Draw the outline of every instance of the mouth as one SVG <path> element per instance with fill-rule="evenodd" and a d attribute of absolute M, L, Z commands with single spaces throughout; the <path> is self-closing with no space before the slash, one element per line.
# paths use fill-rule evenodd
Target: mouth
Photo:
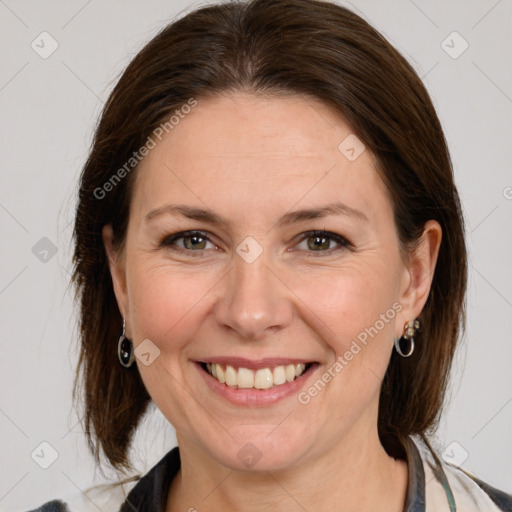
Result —
<path fill-rule="evenodd" d="M 251 390 L 249 389 L 263 390 L 267 390 L 285 385 L 291 383 L 307 374 L 317 363 L 311 362 L 307 363 L 301 362 L 297 362 L 292 364 L 269 366 L 255 369 L 227 364 L 223 364 L 212 362 L 199 362 L 201 368 L 214 379 L 218 382 L 234 390 L 240 389 Z"/>

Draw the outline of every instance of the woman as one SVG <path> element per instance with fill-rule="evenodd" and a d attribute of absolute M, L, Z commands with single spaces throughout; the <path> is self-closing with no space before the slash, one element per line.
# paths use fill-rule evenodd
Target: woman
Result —
<path fill-rule="evenodd" d="M 105 510 L 176 511 L 260 510 L 375 511 L 512 510 L 512 497 L 441 459 L 427 439 L 439 420 L 452 359 L 463 327 L 467 268 L 462 214 L 443 132 L 427 91 L 409 64 L 379 33 L 351 11 L 330 3 L 307 0 L 258 0 L 200 8 L 165 28 L 131 62 L 107 102 L 81 180 L 75 228 L 74 281 L 81 300 L 81 351 L 78 377 L 82 379 L 86 401 L 85 430 L 98 463 L 102 453 L 116 469 L 131 469 L 127 453 L 134 433 L 151 400 L 175 428 L 178 445 L 140 480 L 88 497 L 89 506 Z M 55 499 L 37 510 L 86 510 Z"/>

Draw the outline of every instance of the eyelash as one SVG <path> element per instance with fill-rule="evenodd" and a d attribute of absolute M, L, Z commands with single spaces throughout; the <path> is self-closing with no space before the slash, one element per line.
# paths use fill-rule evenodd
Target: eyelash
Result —
<path fill-rule="evenodd" d="M 303 237 L 299 240 L 298 244 L 309 238 L 323 238 L 334 241 L 339 244 L 340 247 L 323 251 L 305 251 L 312 253 L 313 257 L 322 256 L 322 253 L 329 255 L 338 250 L 349 249 L 353 247 L 350 242 L 340 235 L 330 232 L 322 230 L 315 230 L 303 233 Z M 166 237 L 161 241 L 160 246 L 181 252 L 186 251 L 184 252 L 192 253 L 197 252 L 201 254 L 205 249 L 192 250 L 177 246 L 172 247 L 177 240 L 195 237 L 193 236 L 199 237 L 213 243 L 209 238 L 207 232 L 197 231 L 184 231 Z"/>

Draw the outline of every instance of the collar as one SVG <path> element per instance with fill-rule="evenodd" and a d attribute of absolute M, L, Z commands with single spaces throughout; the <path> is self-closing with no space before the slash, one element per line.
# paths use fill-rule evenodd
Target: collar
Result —
<path fill-rule="evenodd" d="M 149 512 L 165 512 L 167 498 L 169 486 L 181 467 L 179 448 L 174 446 L 145 476 L 144 475 L 132 489 L 118 512 L 132 512 L 136 510 L 143 510 Z M 434 476 L 441 485 L 445 495 L 441 498 L 444 503 L 450 505 L 445 510 L 454 512 L 454 501 L 447 478 L 437 457 L 427 445 L 421 444 L 421 440 L 414 441 L 411 437 L 406 437 L 404 445 L 408 466 L 408 475 L 409 479 L 404 512 L 426 512 L 426 481 L 424 464 L 430 460 L 435 462 L 430 465 Z M 438 488 L 438 500 L 440 492 Z"/>

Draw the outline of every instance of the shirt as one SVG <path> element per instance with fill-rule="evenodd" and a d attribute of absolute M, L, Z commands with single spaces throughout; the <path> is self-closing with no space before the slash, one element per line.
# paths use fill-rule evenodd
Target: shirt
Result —
<path fill-rule="evenodd" d="M 461 468 L 442 459 L 418 436 L 410 436 L 406 439 L 405 448 L 408 465 L 408 487 L 404 512 L 512 512 L 512 496 L 487 484 Z M 179 447 L 174 447 L 138 481 L 123 485 L 119 484 L 112 489 L 104 490 L 97 488 L 77 500 L 71 501 L 53 500 L 30 512 L 87 512 L 100 510 L 104 512 L 164 512 L 171 482 L 180 469 L 180 460 Z M 200 510 L 200 502 L 195 506 Z"/>

